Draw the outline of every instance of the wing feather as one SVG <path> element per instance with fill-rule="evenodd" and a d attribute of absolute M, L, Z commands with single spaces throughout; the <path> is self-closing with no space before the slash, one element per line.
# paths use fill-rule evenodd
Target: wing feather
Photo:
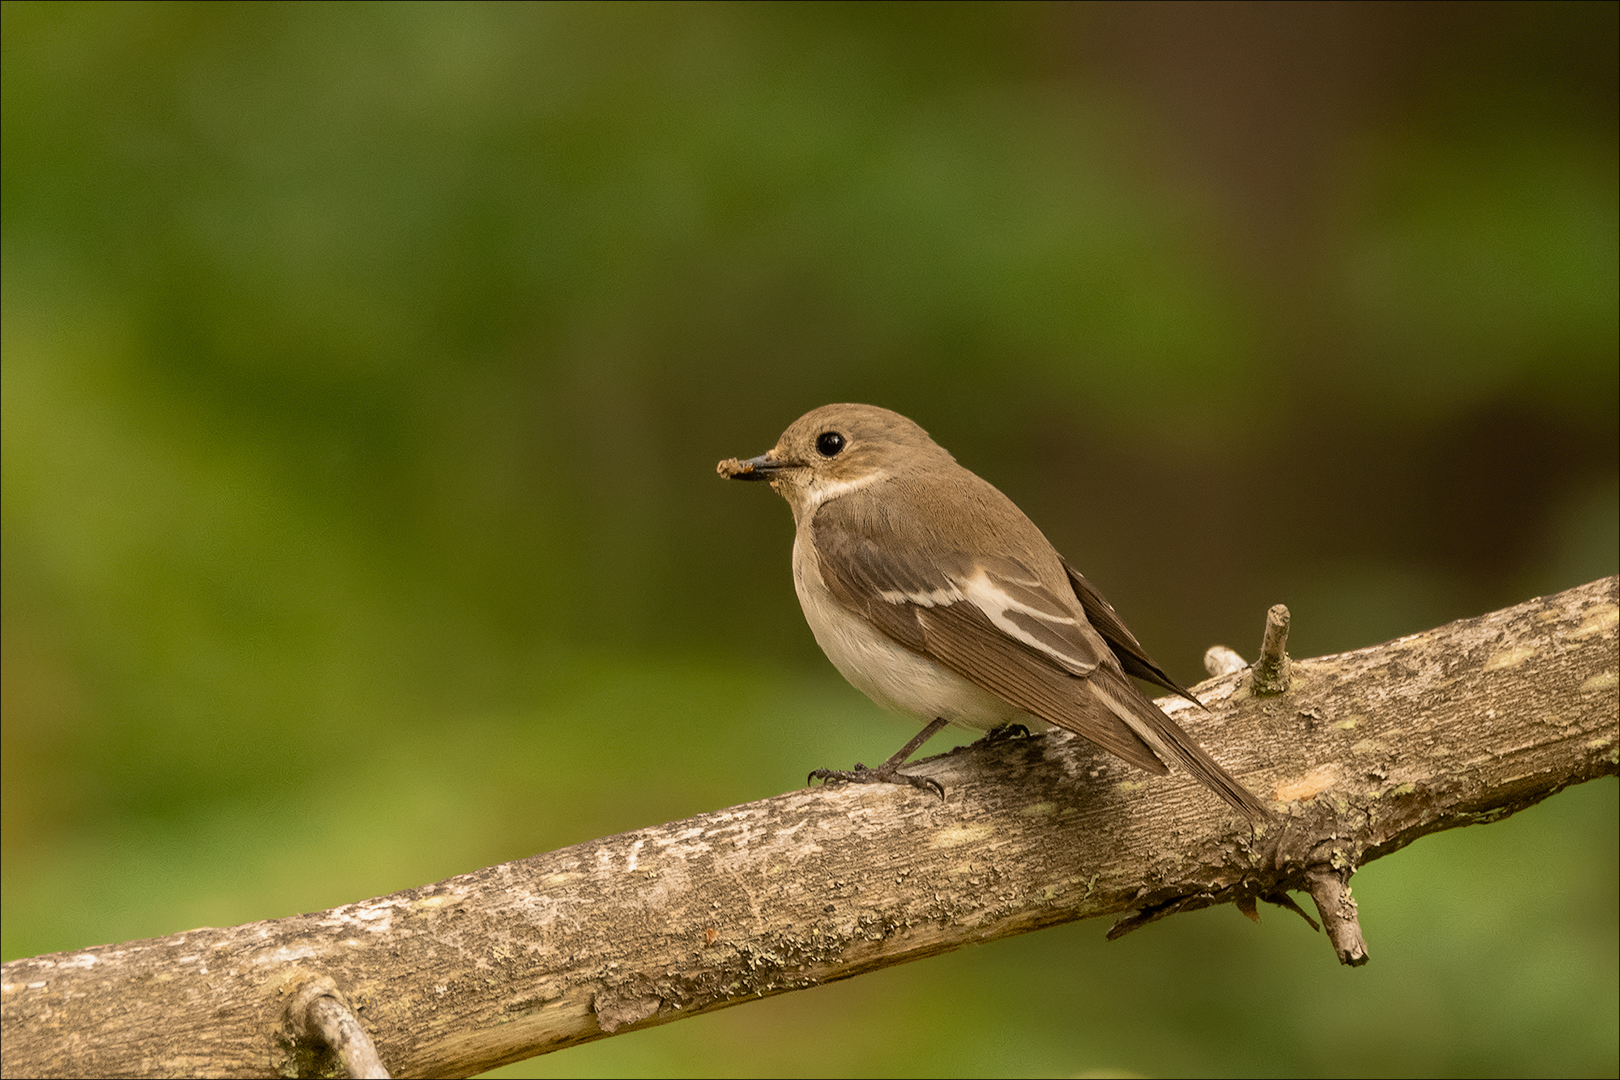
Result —
<path fill-rule="evenodd" d="M 1184 686 L 1176 682 L 1149 656 L 1106 598 L 1073 566 L 1063 559 L 1063 567 L 1090 623 L 1103 638 L 1128 674 L 1163 687 L 1202 707 L 1202 703 Z"/>
<path fill-rule="evenodd" d="M 836 499 L 818 509 L 814 537 L 822 579 L 839 603 L 861 615 L 889 637 L 1026 712 L 1082 736 L 1151 774 L 1164 775 L 1173 761 L 1251 819 L 1269 819 L 1271 812 L 1125 677 L 1126 671 L 1197 701 L 1158 667 L 1100 593 L 1065 561 L 1062 565 L 1081 608 L 1077 612 L 1043 586 L 1035 572 L 1010 557 L 979 558 L 931 549 L 925 559 L 904 556 L 915 547 L 885 534 L 881 515 L 854 520 Z"/>
<path fill-rule="evenodd" d="M 1076 676 L 1055 668 L 1038 654 L 1000 632 L 979 609 L 965 602 L 926 610 L 918 614 L 929 656 L 955 673 L 1041 719 L 1082 736 L 1140 768 L 1161 776 L 1169 771 L 1130 724 L 1082 692 L 1084 682 L 1093 676 Z"/>

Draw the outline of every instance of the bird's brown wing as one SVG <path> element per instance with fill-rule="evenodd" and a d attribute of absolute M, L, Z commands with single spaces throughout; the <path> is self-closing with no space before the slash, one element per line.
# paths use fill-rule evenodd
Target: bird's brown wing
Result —
<path fill-rule="evenodd" d="M 1063 558 L 1063 567 L 1090 623 L 1103 638 L 1121 664 L 1126 673 L 1171 691 L 1202 707 L 1202 703 L 1184 686 L 1176 682 L 1150 657 L 1107 599 L 1079 571 Z"/>
<path fill-rule="evenodd" d="M 906 557 L 913 548 L 872 537 L 870 520 L 852 529 L 833 503 L 821 508 L 814 536 L 821 575 L 833 597 L 894 640 L 1033 715 L 1085 737 L 1139 767 L 1159 775 L 1169 771 L 1146 741 L 1122 718 L 1085 691 L 1086 680 L 1104 664 L 1100 640 L 1079 630 L 1068 607 L 1050 596 L 1029 573 L 1011 559 L 978 560 L 956 553 L 929 552 L 927 559 Z M 987 606 L 1024 639 L 993 622 Z"/>
<path fill-rule="evenodd" d="M 833 597 L 896 641 L 1032 715 L 1084 737 L 1143 770 L 1163 775 L 1170 761 L 1180 765 L 1250 819 L 1270 818 L 1270 811 L 1126 678 L 1101 650 L 1115 645 L 1041 584 L 1034 574 L 1015 560 L 932 550 L 918 558 L 915 545 L 882 541 L 882 518 L 854 519 L 838 512 L 836 501 L 818 511 L 814 536 L 821 575 Z M 1112 608 L 1086 583 L 1113 634 L 1135 648 L 1134 663 L 1153 666 Z"/>

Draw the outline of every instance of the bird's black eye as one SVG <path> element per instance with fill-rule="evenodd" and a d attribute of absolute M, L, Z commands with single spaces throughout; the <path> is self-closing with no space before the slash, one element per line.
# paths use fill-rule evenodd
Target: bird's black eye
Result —
<path fill-rule="evenodd" d="M 845 439 L 839 432 L 830 431 L 821 434 L 816 441 L 816 449 L 822 456 L 830 458 L 841 452 L 845 445 Z"/>

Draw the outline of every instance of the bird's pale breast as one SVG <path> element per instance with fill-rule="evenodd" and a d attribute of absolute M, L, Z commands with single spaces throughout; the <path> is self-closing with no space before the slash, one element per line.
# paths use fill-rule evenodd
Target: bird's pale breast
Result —
<path fill-rule="evenodd" d="M 801 606 L 819 646 L 847 680 L 883 708 L 928 720 L 939 718 L 970 728 L 987 729 L 1003 723 L 1021 723 L 1035 731 L 1049 725 L 960 677 L 948 669 L 900 645 L 876 629 L 862 617 L 844 608 L 826 587 L 807 538 L 802 531 L 795 539 L 793 554 L 793 578 Z"/>

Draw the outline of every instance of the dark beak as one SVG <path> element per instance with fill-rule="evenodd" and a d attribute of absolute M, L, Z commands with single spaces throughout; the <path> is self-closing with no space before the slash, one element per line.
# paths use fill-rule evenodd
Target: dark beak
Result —
<path fill-rule="evenodd" d="M 786 467 L 783 463 L 771 459 L 765 454 L 744 460 L 734 458 L 721 461 L 717 467 L 717 472 L 726 478 L 749 481 L 767 481 Z"/>

